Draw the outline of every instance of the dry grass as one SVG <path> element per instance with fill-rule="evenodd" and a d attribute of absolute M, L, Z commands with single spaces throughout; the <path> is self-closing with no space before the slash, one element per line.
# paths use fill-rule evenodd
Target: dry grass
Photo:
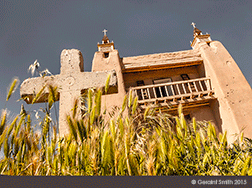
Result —
<path fill-rule="evenodd" d="M 246 175 L 252 175 L 251 160 L 252 150 L 251 146 L 252 140 L 243 137 L 243 135 L 235 142 L 231 144 L 227 143 L 226 133 L 217 135 L 215 128 L 210 122 L 202 124 L 193 120 L 191 124 L 187 124 L 184 118 L 181 107 L 177 117 L 173 117 L 148 107 L 142 114 L 137 105 L 137 99 L 130 94 L 124 101 L 118 116 L 111 117 L 108 122 L 105 122 L 103 113 L 101 113 L 101 96 L 102 92 L 100 90 L 94 91 L 90 89 L 87 94 L 87 107 L 83 119 L 79 121 L 75 119 L 76 110 L 73 110 L 73 115 L 67 117 L 70 130 L 70 134 L 62 138 L 58 137 L 56 129 L 49 114 L 52 106 L 57 96 L 56 88 L 49 87 L 50 94 L 48 109 L 45 110 L 45 115 L 41 122 L 41 135 L 35 133 L 30 114 L 23 109 L 17 117 L 9 124 L 7 124 L 7 112 L 3 111 L 0 121 L 0 147 L 4 147 L 4 158 L 0 160 L 0 173 L 8 175 L 112 175 L 122 176 L 127 175 Z M 128 112 L 127 118 L 121 115 L 126 108 Z M 35 98 L 39 98 L 38 94 Z M 77 101 L 75 106 L 77 109 Z"/>

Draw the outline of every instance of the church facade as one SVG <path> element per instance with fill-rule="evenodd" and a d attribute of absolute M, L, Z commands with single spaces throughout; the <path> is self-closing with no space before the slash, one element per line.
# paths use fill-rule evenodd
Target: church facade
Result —
<path fill-rule="evenodd" d="M 204 120 L 213 122 L 219 132 L 227 131 L 228 140 L 231 141 L 235 138 L 234 135 L 243 132 L 245 136 L 252 138 L 252 89 L 234 60 L 224 46 L 218 41 L 212 41 L 209 34 L 204 34 L 192 23 L 194 30 L 193 41 L 191 44 L 192 49 L 190 50 L 167 53 L 162 53 L 120 58 L 118 50 L 114 49 L 114 43 L 110 42 L 105 32 L 101 44 L 98 43 L 98 50 L 94 55 L 92 66 L 92 72 L 110 70 L 114 69 L 117 75 L 118 93 L 111 94 L 106 96 L 106 108 L 116 105 L 121 106 L 125 95 L 131 91 L 134 95 L 138 96 L 138 103 L 141 108 L 145 108 L 149 105 L 155 107 L 161 107 L 162 111 L 167 112 L 172 114 L 176 114 L 178 105 L 182 103 L 184 116 L 189 121 L 194 117 L 200 121 Z"/>
<path fill-rule="evenodd" d="M 252 138 L 252 89 L 234 60 L 224 46 L 218 41 L 212 41 L 209 34 L 204 34 L 192 23 L 194 30 L 193 41 L 191 44 L 192 49 L 190 50 L 167 53 L 161 53 L 129 57 L 120 57 L 119 52 L 114 47 L 114 42 L 110 41 L 106 34 L 107 30 L 104 30 L 104 36 L 101 43 L 97 44 L 98 50 L 94 55 L 92 66 L 92 72 L 84 72 L 83 59 L 81 52 L 75 49 L 69 50 L 63 50 L 61 54 L 61 73 L 58 75 L 26 79 L 22 84 L 20 90 L 21 97 L 25 98 L 26 103 L 30 103 L 43 86 L 47 84 L 58 86 L 60 95 L 56 100 L 60 100 L 59 107 L 59 130 L 61 135 L 68 133 L 68 127 L 66 119 L 66 114 L 70 112 L 73 106 L 69 105 L 74 103 L 74 99 L 79 98 L 82 91 L 91 87 L 104 87 L 107 76 L 111 75 L 110 85 L 113 89 L 106 95 L 101 96 L 107 100 L 102 100 L 102 106 L 106 106 L 107 109 L 111 109 L 115 106 L 121 107 L 126 94 L 130 92 L 137 96 L 139 105 L 143 109 L 149 106 L 156 107 L 160 107 L 164 113 L 176 114 L 178 105 L 182 103 L 184 116 L 189 121 L 194 117 L 199 121 L 205 120 L 210 121 L 214 124 L 219 132 L 223 132 L 227 130 L 227 135 L 229 142 L 234 140 L 234 135 L 243 132 L 245 137 Z M 43 95 L 38 102 L 45 102 L 49 91 L 45 91 Z"/>

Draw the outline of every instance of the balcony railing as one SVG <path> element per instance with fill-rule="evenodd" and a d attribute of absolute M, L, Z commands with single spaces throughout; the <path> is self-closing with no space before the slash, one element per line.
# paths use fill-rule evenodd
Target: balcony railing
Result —
<path fill-rule="evenodd" d="M 210 79 L 208 78 L 198 78 L 200 79 L 196 79 L 176 82 L 171 82 L 159 84 L 149 85 L 143 86 L 131 87 L 130 89 L 134 95 L 138 96 L 138 100 L 139 104 L 143 104 L 147 103 L 152 102 L 156 103 L 164 101 L 167 102 L 174 102 L 176 103 L 180 101 L 192 100 L 201 99 L 209 99 L 213 98 L 214 93 L 212 88 Z"/>

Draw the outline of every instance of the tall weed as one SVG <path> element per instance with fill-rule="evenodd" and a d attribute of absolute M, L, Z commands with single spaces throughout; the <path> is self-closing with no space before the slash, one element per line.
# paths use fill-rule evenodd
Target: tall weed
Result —
<path fill-rule="evenodd" d="M 232 143 L 227 143 L 226 133 L 217 134 L 214 125 L 209 122 L 198 122 L 193 118 L 192 123 L 186 123 L 181 107 L 179 107 L 178 116 L 173 116 L 163 113 L 158 109 L 153 109 L 149 107 L 144 111 L 138 106 L 137 99 L 131 93 L 125 98 L 119 114 L 113 116 L 106 121 L 105 114 L 101 110 L 101 99 L 102 91 L 98 89 L 96 91 L 89 89 L 86 96 L 87 107 L 83 112 L 83 120 L 76 120 L 77 101 L 73 110 L 73 115 L 67 117 L 70 132 L 68 136 L 59 137 L 50 116 L 50 111 L 52 106 L 57 99 L 56 88 L 49 86 L 50 93 L 45 116 L 41 121 L 41 133 L 35 132 L 30 113 L 23 109 L 17 117 L 11 122 L 7 123 L 7 115 L 4 111 L 1 116 L 0 149 L 3 145 L 4 151 L 4 158 L 0 160 L 0 173 L 8 175 L 65 175 L 69 176 L 76 175 L 114 175 L 119 176 L 132 175 L 132 176 L 145 175 L 252 175 L 251 167 L 252 163 L 251 157 L 252 153 L 252 140 L 244 137 L 237 138 L 236 142 Z M 122 112 L 127 108 L 128 114 L 123 117 Z M 34 102 L 40 97 L 38 93 L 32 102 Z M 46 86 L 44 86 L 39 93 L 41 94 Z"/>

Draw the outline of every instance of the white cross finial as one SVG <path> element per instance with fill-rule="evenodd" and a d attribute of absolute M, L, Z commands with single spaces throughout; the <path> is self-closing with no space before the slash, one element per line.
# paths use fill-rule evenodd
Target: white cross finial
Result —
<path fill-rule="evenodd" d="M 194 29 L 196 24 L 197 23 L 192 22 L 191 24 L 193 27 Z"/>
<path fill-rule="evenodd" d="M 109 30 L 104 29 L 102 32 L 103 32 L 105 37 L 106 33 L 106 32 Z"/>

